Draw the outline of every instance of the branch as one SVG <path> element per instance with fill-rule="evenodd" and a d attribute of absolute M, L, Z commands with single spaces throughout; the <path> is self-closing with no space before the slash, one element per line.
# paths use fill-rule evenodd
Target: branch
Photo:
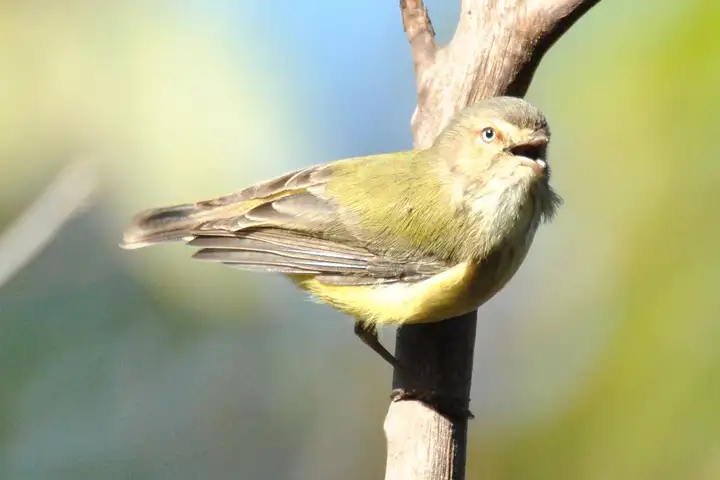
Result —
<path fill-rule="evenodd" d="M 559 26 L 563 22 L 567 23 L 566 27 L 557 35 L 558 38 L 577 20 L 599 2 L 599 0 L 532 0 L 529 7 L 533 10 L 533 15 L 541 15 L 548 20 L 550 26 Z M 571 21 L 568 17 L 574 17 Z"/>
<path fill-rule="evenodd" d="M 11 279 L 46 247 L 65 224 L 85 207 L 96 188 L 97 178 L 87 162 L 77 161 L 64 168 L 44 191 L 0 237 L 0 288 Z"/>
<path fill-rule="evenodd" d="M 432 64 L 438 47 L 435 40 L 435 34 L 426 8 L 425 8 L 422 0 L 400 0 L 400 4 L 403 26 L 409 40 L 411 49 L 411 54 L 413 59 L 416 77 L 421 77 L 425 67 Z"/>
<path fill-rule="evenodd" d="M 600 0 L 462 0 L 460 20 L 452 40 L 443 48 L 437 48 L 428 14 L 421 1 L 400 0 L 403 23 L 410 43 L 415 68 L 418 104 L 411 121 L 415 147 L 422 148 L 430 146 L 436 136 L 458 110 L 481 99 L 502 95 L 523 97 L 543 56 L 562 35 Z M 468 411 L 477 313 L 473 313 L 436 323 L 402 326 L 397 330 L 396 355 L 401 364 L 411 365 L 422 374 L 422 383 L 410 385 L 396 370 L 392 386 L 400 392 L 390 406 L 385 423 L 388 451 L 385 479 L 389 480 L 412 479 L 458 480 L 464 478 L 467 436 L 467 419 L 442 416 L 438 411 Z"/>

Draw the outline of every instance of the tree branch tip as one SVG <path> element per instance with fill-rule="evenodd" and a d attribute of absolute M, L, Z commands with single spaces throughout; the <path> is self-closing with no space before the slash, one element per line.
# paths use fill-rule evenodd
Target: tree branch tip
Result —
<path fill-rule="evenodd" d="M 411 52 L 415 67 L 416 73 L 433 62 L 438 46 L 435 40 L 435 32 L 427 9 L 421 0 L 400 0 L 400 5 L 403 27 L 410 44 Z"/>

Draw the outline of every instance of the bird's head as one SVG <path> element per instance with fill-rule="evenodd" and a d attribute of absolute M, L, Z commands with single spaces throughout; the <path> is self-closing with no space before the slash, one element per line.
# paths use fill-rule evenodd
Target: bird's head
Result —
<path fill-rule="evenodd" d="M 437 138 L 432 148 L 436 150 L 457 188 L 461 190 L 465 201 L 469 203 L 486 200 L 495 199 L 499 202 L 513 202 L 519 205 L 532 195 L 538 197 L 539 203 L 544 203 L 543 215 L 550 218 L 560 201 L 549 186 L 550 172 L 547 155 L 550 131 L 546 118 L 538 109 L 522 99 L 513 97 L 497 97 L 481 101 L 458 112 L 445 129 Z"/>
<path fill-rule="evenodd" d="M 550 172 L 547 160 L 547 149 L 550 139 L 550 130 L 545 117 L 540 111 L 524 100 L 512 97 L 498 97 L 490 99 L 483 100 L 460 111 L 436 140 L 435 147 L 443 151 L 446 160 L 455 163 L 457 168 L 477 177 L 481 177 L 493 172 L 504 177 L 514 177 L 518 179 L 548 180 Z"/>

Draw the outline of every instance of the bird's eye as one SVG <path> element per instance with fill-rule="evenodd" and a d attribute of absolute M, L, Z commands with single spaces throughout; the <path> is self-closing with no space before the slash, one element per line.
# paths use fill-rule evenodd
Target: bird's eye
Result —
<path fill-rule="evenodd" d="M 482 139 L 487 143 L 491 143 L 496 137 L 496 133 L 494 129 L 490 127 L 487 127 L 482 130 L 481 135 Z"/>

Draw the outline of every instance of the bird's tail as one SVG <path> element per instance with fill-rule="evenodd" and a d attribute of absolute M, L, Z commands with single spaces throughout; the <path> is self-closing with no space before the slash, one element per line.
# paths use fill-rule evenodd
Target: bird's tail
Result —
<path fill-rule="evenodd" d="M 123 234 L 123 240 L 119 247 L 130 250 L 140 248 L 158 243 L 187 241 L 193 238 L 192 232 L 202 223 L 207 220 L 212 213 L 217 207 L 203 203 L 192 203 L 152 209 L 144 211 L 135 216 L 130 226 Z"/>

